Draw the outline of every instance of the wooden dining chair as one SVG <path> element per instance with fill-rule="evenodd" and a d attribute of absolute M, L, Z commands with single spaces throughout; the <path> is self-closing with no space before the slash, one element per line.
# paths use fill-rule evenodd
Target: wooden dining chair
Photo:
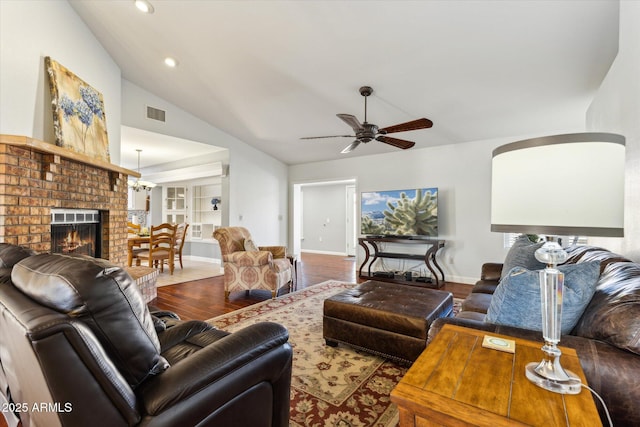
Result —
<path fill-rule="evenodd" d="M 175 260 L 176 258 L 179 262 L 181 269 L 183 269 L 182 253 L 189 225 L 188 223 L 182 223 L 177 225 L 175 242 L 174 246 Z"/>
<path fill-rule="evenodd" d="M 138 235 L 140 233 L 141 229 L 141 225 L 139 224 L 135 224 L 131 222 L 127 222 L 128 235 L 129 234 L 134 234 Z"/>
<path fill-rule="evenodd" d="M 159 267 L 162 273 L 164 270 L 164 261 L 168 263 L 170 273 L 172 276 L 174 269 L 174 258 L 175 254 L 174 249 L 177 225 L 173 225 L 168 223 L 164 223 L 157 226 L 152 226 L 149 238 L 149 248 L 138 253 L 136 265 L 141 265 L 142 261 L 148 263 L 148 266 L 157 268 Z"/>
<path fill-rule="evenodd" d="M 141 224 L 135 224 L 131 222 L 127 222 L 127 231 L 129 237 L 134 237 L 139 235 L 141 231 Z M 132 260 L 137 260 L 137 254 L 146 249 L 147 248 L 143 249 L 142 245 L 136 244 L 137 245 L 132 245 L 130 249 L 131 255 Z"/>

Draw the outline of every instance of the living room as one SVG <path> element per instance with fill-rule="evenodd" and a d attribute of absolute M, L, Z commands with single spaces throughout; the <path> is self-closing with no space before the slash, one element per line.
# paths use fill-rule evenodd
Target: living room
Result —
<path fill-rule="evenodd" d="M 2 47 L 0 62 L 0 134 L 21 135 L 45 141 L 55 140 L 51 123 L 47 80 L 44 57 L 51 56 L 100 90 L 104 96 L 112 163 L 120 164 L 120 138 L 123 126 L 229 149 L 229 175 L 223 183 L 228 199 L 224 205 L 225 225 L 240 225 L 249 229 L 259 244 L 281 244 L 293 248 L 302 244 L 295 240 L 294 211 L 296 185 L 353 180 L 357 188 L 355 193 L 416 187 L 439 187 L 439 232 L 446 245 L 439 255 L 440 263 L 451 281 L 470 284 L 478 280 L 482 263 L 489 261 L 502 262 L 507 252 L 503 234 L 490 231 L 491 153 L 496 147 L 528 137 L 577 131 L 602 131 L 619 133 L 626 137 L 625 238 L 591 238 L 588 243 L 601 246 L 640 262 L 640 223 L 636 220 L 640 202 L 640 131 L 637 118 L 640 114 L 640 90 L 636 76 L 640 74 L 640 31 L 635 24 L 640 18 L 638 1 L 586 2 L 590 4 L 615 4 L 615 34 L 605 33 L 607 42 L 616 41 L 613 55 L 609 50 L 596 70 L 574 78 L 582 82 L 579 94 L 565 93 L 567 104 L 584 106 L 566 116 L 561 115 L 560 100 L 545 113 L 556 118 L 525 129 L 514 129 L 510 126 L 468 139 L 458 137 L 456 128 L 443 128 L 435 109 L 412 109 L 410 118 L 425 116 L 434 121 L 434 128 L 404 134 L 419 145 L 409 150 L 379 150 L 372 144 L 363 144 L 348 157 L 292 162 L 260 150 L 243 139 L 215 126 L 189 109 L 224 110 L 211 95 L 187 108 L 168 100 L 177 98 L 182 88 L 174 83 L 170 73 L 159 82 L 168 88 L 166 94 L 148 90 L 147 77 L 124 71 L 119 62 L 121 53 L 108 50 L 80 16 L 81 2 L 38 2 L 1 0 L 0 5 L 0 40 Z M 357 91 L 359 86 L 371 83 L 377 96 L 368 100 L 369 113 L 393 110 L 398 118 L 406 116 L 401 98 L 430 98 L 430 93 L 417 94 L 408 90 L 396 95 L 390 82 L 380 86 L 364 71 L 361 78 L 334 78 L 344 90 L 329 114 L 317 107 L 310 111 L 297 111 L 301 116 L 322 114 L 323 120 L 288 139 L 349 130 L 335 117 L 335 113 L 350 113 L 362 118 L 362 98 Z M 438 99 L 445 109 L 455 110 L 465 104 L 464 89 L 454 88 L 449 99 Z M 163 109 L 170 119 L 164 124 L 145 119 L 144 111 L 148 105 Z M 314 152 L 311 143 L 297 141 L 297 146 L 268 141 L 283 151 Z M 531 91 L 519 96 L 523 105 L 534 92 L 544 90 L 544 75 Z M 351 141 L 345 139 L 327 145 L 337 153 Z M 303 96 L 309 102 L 324 88 L 316 88 Z M 378 115 L 375 121 L 382 126 L 401 121 L 389 120 Z M 220 120 L 239 121 L 233 114 L 222 111 Z M 261 105 L 271 112 L 259 120 L 266 121 L 280 110 Z M 455 141 L 429 146 L 431 134 L 437 141 Z M 202 81 L 203 89 L 215 85 L 208 78 Z M 457 72 L 472 75 L 478 70 L 466 69 Z M 248 134 L 260 133 L 258 122 Z M 510 104 L 506 110 L 518 111 L 518 104 Z M 404 70 L 396 79 L 402 79 L 408 67 L 398 65 Z M 326 129 L 324 124 L 334 122 L 336 128 Z M 187 52 L 180 66 L 188 66 Z M 470 125 L 476 119 L 467 111 Z M 379 62 L 382 54 L 370 54 Z M 384 102 L 394 98 L 391 108 Z M 441 40 L 446 49 L 456 51 Z M 596 49 L 589 44 L 580 49 Z M 558 37 L 571 37 L 559 31 Z M 523 2 L 534 9 L 535 3 Z M 501 118 L 502 112 L 491 113 Z M 103 28 L 104 32 L 119 30 Z M 484 84 L 478 74 L 479 86 Z M 285 118 L 295 122 L 295 116 Z"/>

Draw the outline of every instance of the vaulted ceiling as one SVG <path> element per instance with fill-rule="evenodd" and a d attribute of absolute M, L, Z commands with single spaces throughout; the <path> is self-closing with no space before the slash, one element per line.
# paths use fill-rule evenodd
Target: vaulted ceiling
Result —
<path fill-rule="evenodd" d="M 495 138 L 583 130 L 586 109 L 615 57 L 618 47 L 618 1 L 608 0 L 488 1 L 484 0 L 368 1 L 151 1 L 156 12 L 142 15 L 130 1 L 104 1 L 70 0 L 72 6 L 118 64 L 124 78 L 288 164 L 294 164 L 387 152 L 399 150 L 379 142 L 370 142 L 345 155 L 339 152 L 353 141 L 349 138 L 300 140 L 301 136 L 348 135 L 352 130 L 335 115 L 344 112 L 364 120 L 364 102 L 357 88 L 367 84 L 375 89 L 368 101 L 368 121 L 383 127 L 427 116 L 434 122 L 433 128 L 392 135 L 415 141 L 418 148 Z M 178 67 L 170 69 L 162 63 L 167 55 L 178 59 Z"/>

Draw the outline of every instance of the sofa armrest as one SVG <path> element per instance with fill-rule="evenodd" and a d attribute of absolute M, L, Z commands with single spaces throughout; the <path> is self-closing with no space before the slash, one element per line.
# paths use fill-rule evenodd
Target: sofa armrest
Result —
<path fill-rule="evenodd" d="M 258 248 L 262 251 L 267 251 L 272 253 L 274 259 L 281 258 L 285 258 L 287 250 L 285 246 L 261 246 Z"/>
<path fill-rule="evenodd" d="M 288 332 L 284 326 L 269 322 L 263 322 L 246 327 L 215 342 L 172 366 L 161 374 L 146 381 L 136 392 L 142 399 L 146 414 L 158 417 L 166 413 L 184 425 L 192 424 L 191 421 L 198 421 L 198 413 L 209 414 L 244 392 L 263 382 L 285 384 L 288 397 L 291 375 L 292 351 L 288 343 Z"/>
<path fill-rule="evenodd" d="M 246 267 L 267 265 L 273 260 L 273 255 L 268 251 L 238 251 L 223 256 L 223 261 L 237 265 L 239 267 Z"/>
<path fill-rule="evenodd" d="M 481 272 L 481 280 L 488 281 L 499 281 L 501 276 L 503 265 L 502 263 L 486 263 L 482 265 Z"/>

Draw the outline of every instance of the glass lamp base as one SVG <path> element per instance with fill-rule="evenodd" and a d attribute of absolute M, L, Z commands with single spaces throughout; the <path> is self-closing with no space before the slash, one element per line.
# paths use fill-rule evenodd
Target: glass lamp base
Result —
<path fill-rule="evenodd" d="M 579 394 L 581 391 L 581 381 L 578 376 L 571 372 L 561 368 L 566 375 L 567 379 L 556 379 L 548 378 L 539 373 L 539 367 L 546 362 L 543 362 L 538 363 L 534 362 L 526 365 L 525 373 L 527 378 L 536 385 L 549 391 L 562 394 Z M 560 374 L 560 376 L 566 376 L 561 374 Z M 553 377 L 555 375 L 549 375 Z"/>

